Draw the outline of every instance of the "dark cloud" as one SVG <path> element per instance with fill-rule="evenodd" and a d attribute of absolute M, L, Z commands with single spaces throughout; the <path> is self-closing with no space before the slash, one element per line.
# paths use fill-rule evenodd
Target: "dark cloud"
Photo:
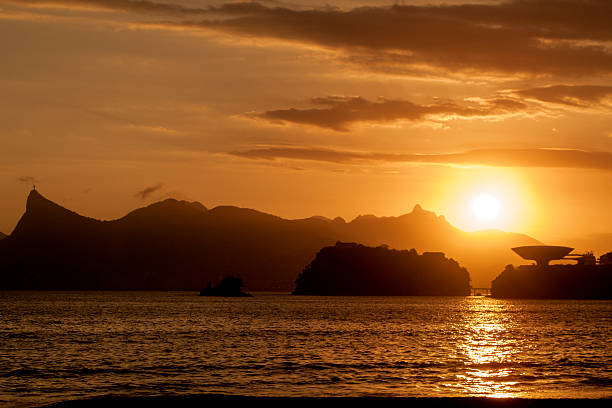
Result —
<path fill-rule="evenodd" d="M 537 167 L 598 169 L 612 171 L 612 153 L 561 149 L 480 149 L 448 154 L 406 154 L 384 153 L 369 153 L 313 148 L 299 148 L 271 147 L 229 153 L 240 158 L 269 160 L 284 159 L 305 160 L 349 164 L 388 163 L 415 163 L 498 166 L 505 167 Z"/>
<path fill-rule="evenodd" d="M 19 177 L 16 179 L 20 182 L 31 185 L 35 185 L 38 182 L 37 179 L 31 176 L 21 176 L 23 177 Z"/>
<path fill-rule="evenodd" d="M 148 187 L 147 187 L 141 191 L 137 192 L 134 196 L 143 200 L 145 200 L 148 196 L 157 191 L 163 188 L 163 184 L 159 183 L 158 184 Z"/>
<path fill-rule="evenodd" d="M 273 123 L 291 123 L 309 125 L 341 131 L 348 131 L 351 124 L 362 122 L 382 123 L 403 120 L 413 121 L 442 120 L 453 118 L 491 117 L 522 112 L 527 113 L 542 110 L 535 105 L 527 105 L 532 100 L 584 108 L 600 106 L 608 99 L 612 99 L 612 86 L 592 85 L 555 85 L 512 91 L 510 96 L 500 96 L 487 99 L 475 99 L 459 102 L 447 100 L 440 100 L 428 105 L 420 105 L 404 100 L 380 99 L 371 101 L 361 97 L 333 96 L 313 98 L 311 102 L 314 107 L 301 109 L 292 108 L 272 110 L 250 115 L 253 117 L 266 120 Z M 510 95 L 507 91 L 503 95 Z"/>
<path fill-rule="evenodd" d="M 267 111 L 254 116 L 272 122 L 287 122 L 311 125 L 341 131 L 347 131 L 350 124 L 358 122 L 390 122 L 400 120 L 418 121 L 432 118 L 490 116 L 512 113 L 525 110 L 527 106 L 520 101 L 500 98 L 483 101 L 479 103 L 460 104 L 450 101 L 441 101 L 428 105 L 420 105 L 404 100 L 398 100 L 380 99 L 376 101 L 370 101 L 361 97 L 331 96 L 312 99 L 312 103 L 320 107 L 305 109 L 287 109 Z"/>
<path fill-rule="evenodd" d="M 556 85 L 552 86 L 540 87 L 517 91 L 517 94 L 524 97 L 536 99 L 541 101 L 579 107 L 587 107 L 601 103 L 607 98 L 612 97 L 612 86 L 582 85 Z"/>
<path fill-rule="evenodd" d="M 430 5 L 378 7 L 364 7 L 346 10 L 329 7 L 321 9 L 297 9 L 286 7 L 269 7 L 253 2 L 230 3 L 217 7 L 191 8 L 174 4 L 148 1 L 110 0 L 55 0 L 51 3 L 74 5 L 90 5 L 138 13 L 150 13 L 179 17 L 177 21 L 163 20 L 158 24 L 210 29 L 242 36 L 271 38 L 313 44 L 346 51 L 349 59 L 375 69 L 402 71 L 408 67 L 435 67 L 450 71 L 571 75 L 611 74 L 612 70 L 612 54 L 605 44 L 612 40 L 612 2 L 608 0 L 540 0 L 536 1 L 516 0 L 496 4 Z M 45 0 L 26 0 L 30 4 L 50 2 Z M 382 66 L 371 61 L 384 61 Z"/>
<path fill-rule="evenodd" d="M 18 0 L 8 0 L 11 2 L 33 5 L 47 5 L 52 4 L 67 6 L 74 6 L 81 7 L 85 5 L 93 6 L 107 9 L 127 11 L 132 12 L 168 14 L 203 14 L 210 13 L 209 9 L 185 7 L 180 5 L 142 0 Z"/>
<path fill-rule="evenodd" d="M 612 12 L 612 2 L 605 0 L 551 0 L 529 1 L 516 0 L 494 5 L 364 7 L 346 11 L 334 9 L 314 10 L 294 10 L 286 8 L 269 8 L 252 3 L 229 4 L 210 9 L 229 17 L 213 20 L 186 22 L 182 24 L 216 29 L 242 35 L 266 37 L 317 44 L 326 47 L 342 49 L 363 57 L 369 55 L 384 57 L 386 64 L 415 65 L 425 64 L 452 70 L 481 71 L 511 73 L 580 75 L 597 73 L 608 74 L 612 71 L 612 55 L 601 42 L 612 40 L 612 29 L 608 19 Z"/>

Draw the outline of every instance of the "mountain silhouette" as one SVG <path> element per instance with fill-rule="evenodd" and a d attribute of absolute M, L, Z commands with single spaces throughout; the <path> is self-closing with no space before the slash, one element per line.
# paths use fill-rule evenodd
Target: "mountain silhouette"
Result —
<path fill-rule="evenodd" d="M 455 228 L 443 218 L 416 205 L 411 213 L 396 217 L 360 216 L 348 223 L 340 217 L 332 220 L 322 217 L 290 220 L 248 209 L 230 206 L 221 206 L 209 209 L 199 203 L 168 199 L 131 212 L 122 218 L 110 221 L 102 221 L 82 216 L 48 200 L 33 189 L 27 199 L 26 210 L 11 235 L 0 241 L 0 289 L 119 289 L 200 290 L 208 281 L 219 282 L 224 276 L 237 275 L 242 278 L 247 289 L 253 291 L 267 290 L 292 291 L 297 276 L 314 258 L 320 249 L 338 241 L 355 242 L 371 246 L 387 245 L 401 249 L 414 248 L 420 252 L 440 251 L 455 259 L 468 269 L 474 286 L 486 286 L 506 264 L 516 262 L 519 257 L 507 249 L 514 246 L 537 244 L 536 240 L 524 235 L 495 231 L 468 233 Z"/>
<path fill-rule="evenodd" d="M 585 236 L 573 237 L 568 237 L 553 243 L 556 245 L 568 245 L 575 248 L 575 252 L 580 253 L 590 252 L 599 253 L 604 253 L 608 251 L 612 248 L 612 233 L 594 233 Z"/>

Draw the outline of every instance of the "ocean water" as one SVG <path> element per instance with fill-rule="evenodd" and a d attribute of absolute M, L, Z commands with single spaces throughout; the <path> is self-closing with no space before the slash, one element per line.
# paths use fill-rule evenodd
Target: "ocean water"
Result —
<path fill-rule="evenodd" d="M 0 406 L 36 406 L 64 400 L 101 396 L 174 395 L 216 393 L 258 396 L 473 396 L 549 398 L 612 398 L 612 301 L 498 300 L 481 297 L 298 297 L 276 294 L 259 294 L 252 298 L 203 298 L 187 292 L 0 292 Z"/>

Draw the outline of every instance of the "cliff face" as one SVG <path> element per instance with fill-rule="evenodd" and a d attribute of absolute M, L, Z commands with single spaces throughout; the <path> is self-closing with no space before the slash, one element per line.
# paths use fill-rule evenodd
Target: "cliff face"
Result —
<path fill-rule="evenodd" d="M 378 296 L 397 295 L 409 296 L 420 295 L 432 296 L 445 295 L 468 295 L 470 291 L 470 280 L 468 272 L 455 261 L 447 258 L 441 253 L 425 253 L 420 255 L 414 250 L 392 250 L 385 247 L 368 247 L 352 243 L 337 243 L 334 247 L 324 247 L 298 277 L 294 294 L 305 295 L 374 295 Z"/>
<path fill-rule="evenodd" d="M 243 279 L 247 290 L 293 291 L 296 277 L 321 248 L 339 241 L 354 241 L 373 246 L 387 244 L 395 248 L 415 248 L 419 251 L 443 251 L 456 259 L 469 269 L 475 286 L 487 286 L 496 271 L 517 259 L 508 247 L 538 242 L 522 235 L 498 232 L 482 235 L 464 232 L 452 226 L 442 217 L 417 207 L 410 213 L 397 217 L 361 216 L 348 223 L 339 218 L 332 220 L 320 217 L 297 220 L 288 220 L 249 209 L 227 206 L 206 209 L 203 205 L 170 199 L 136 210 L 117 220 L 101 221 L 81 216 L 48 200 L 35 190 L 27 198 L 26 210 L 12 234 L 0 242 L 0 289 L 132 289 L 199 290 L 209 281 L 218 281 L 225 276 L 238 275 Z"/>
<path fill-rule="evenodd" d="M 581 266 L 571 265 L 527 266 L 520 266 L 516 268 L 509 266 L 492 282 L 491 291 L 492 296 L 496 298 L 520 298 L 543 299 L 612 299 L 612 264 L 607 265 L 585 265 Z"/>

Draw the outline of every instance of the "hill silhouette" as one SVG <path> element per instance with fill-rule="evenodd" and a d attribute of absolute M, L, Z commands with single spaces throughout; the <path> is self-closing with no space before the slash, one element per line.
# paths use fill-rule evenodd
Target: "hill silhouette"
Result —
<path fill-rule="evenodd" d="M 369 247 L 353 243 L 345 243 L 337 242 L 335 246 L 324 247 L 298 277 L 293 295 L 374 295 L 378 296 L 397 295 L 407 296 L 424 295 L 429 296 L 452 295 L 468 295 L 470 291 L 470 280 L 469 273 L 455 261 L 447 258 L 441 252 L 427 252 L 419 255 L 416 250 L 392 250 L 385 246 Z"/>
<path fill-rule="evenodd" d="M 512 265 L 507 265 L 503 272 L 492 281 L 491 293 L 494 298 L 521 298 L 544 299 L 612 299 L 612 264 L 603 264 L 601 265 L 550 265 L 546 266 L 530 265 L 522 265 L 516 268 Z"/>
<path fill-rule="evenodd" d="M 584 253 L 590 251 L 596 253 L 603 253 L 612 248 L 612 233 L 596 233 L 578 237 L 569 237 L 552 243 L 556 245 L 568 245 L 575 248 L 577 253 Z"/>
<path fill-rule="evenodd" d="M 296 276 L 311 262 L 319 250 L 338 241 L 357 242 L 371 246 L 386 244 L 395 248 L 415 248 L 419 251 L 441 251 L 456 259 L 470 271 L 474 286 L 486 286 L 505 265 L 517 261 L 518 256 L 508 251 L 509 247 L 534 244 L 538 241 L 524 235 L 500 232 L 468 233 L 455 228 L 443 218 L 416 205 L 412 212 L 398 217 L 360 216 L 348 223 L 340 218 L 332 220 L 322 217 L 290 220 L 248 209 L 230 206 L 222 206 L 209 209 L 198 203 L 168 199 L 133 211 L 121 218 L 110 221 L 101 221 L 79 215 L 52 202 L 33 189 L 27 199 L 26 210 L 11 235 L 0 241 L 0 289 L 132 289 L 199 290 L 209 281 L 219 281 L 224 276 L 240 274 L 248 290 L 293 291 Z"/>

